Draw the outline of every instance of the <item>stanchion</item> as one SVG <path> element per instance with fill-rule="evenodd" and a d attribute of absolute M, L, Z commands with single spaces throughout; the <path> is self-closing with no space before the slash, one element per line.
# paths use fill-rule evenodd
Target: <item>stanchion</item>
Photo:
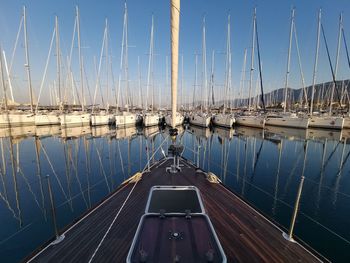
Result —
<path fill-rule="evenodd" d="M 305 177 L 303 175 L 300 182 L 298 191 L 293 214 L 289 231 L 289 234 L 284 232 L 282 234 L 285 239 L 291 242 L 295 242 L 295 240 L 293 238 L 293 234 L 295 223 L 295 222 L 297 215 L 299 207 L 299 204 L 301 196 L 303 185 Z"/>
<path fill-rule="evenodd" d="M 53 196 L 50 182 L 50 178 L 49 175 L 46 175 L 47 178 L 48 190 L 50 198 L 51 207 L 53 222 L 56 239 L 50 243 L 52 244 L 50 245 L 55 245 L 59 243 L 64 240 L 65 236 L 64 235 L 60 235 L 58 230 L 56 217 L 56 213 L 54 204 L 54 200 Z"/>

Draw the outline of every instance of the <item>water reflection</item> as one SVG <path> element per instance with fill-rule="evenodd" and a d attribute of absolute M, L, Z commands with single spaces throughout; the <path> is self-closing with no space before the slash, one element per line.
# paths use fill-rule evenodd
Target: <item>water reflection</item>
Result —
<path fill-rule="evenodd" d="M 9 261 L 18 261 L 55 234 L 52 212 L 54 206 L 58 228 L 63 228 L 104 198 L 123 182 L 138 171 L 143 170 L 149 159 L 157 160 L 165 156 L 170 142 L 167 138 L 168 129 L 160 130 L 157 126 L 144 129 L 133 127 L 122 129 L 107 126 L 93 127 L 88 126 L 80 127 L 42 126 L 44 127 L 19 127 L 0 130 L 1 159 L 0 164 L 0 224 L 8 226 L 0 229 L 0 258 Z M 190 127 L 179 127 L 179 139 L 185 147 L 183 156 L 201 168 L 216 174 L 228 188 L 243 198 L 283 228 L 288 228 L 298 185 L 303 174 L 306 178 L 295 233 L 313 247 L 332 259 L 344 259 L 332 248 L 349 248 L 350 233 L 347 227 L 349 212 L 350 199 L 349 130 L 333 131 L 312 129 L 302 130 L 286 128 L 268 127 L 264 130 L 251 128 L 237 127 L 235 129 Z M 47 174 L 49 175 L 54 205 L 50 203 Z M 333 245 L 327 245 L 326 240 L 331 240 Z M 168 141 L 159 147 L 164 140 Z M 20 252 L 17 244 L 21 245 Z"/>

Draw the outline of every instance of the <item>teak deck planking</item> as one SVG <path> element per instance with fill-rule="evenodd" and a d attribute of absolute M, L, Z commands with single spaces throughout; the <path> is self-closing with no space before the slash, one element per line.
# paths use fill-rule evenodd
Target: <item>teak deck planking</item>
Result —
<path fill-rule="evenodd" d="M 196 168 L 184 160 L 180 161 L 184 165 L 181 172 L 175 174 L 165 173 L 165 167 L 169 166 L 171 161 L 170 160 L 153 165 L 150 172 L 144 173 L 141 180 L 137 184 L 110 231 L 93 258 L 93 262 L 124 262 L 129 250 L 140 219 L 144 212 L 149 191 L 153 185 L 195 185 L 200 191 L 206 212 L 209 216 L 229 262 L 317 262 L 321 260 L 297 243 L 292 243 L 286 240 L 282 236 L 281 230 L 227 189 L 221 184 L 210 183 L 203 172 L 196 172 Z M 65 233 L 65 239 L 57 245 L 45 247 L 32 257 L 32 262 L 88 262 L 135 183 L 129 183 L 121 186 L 104 201 L 100 206 L 70 228 Z"/>

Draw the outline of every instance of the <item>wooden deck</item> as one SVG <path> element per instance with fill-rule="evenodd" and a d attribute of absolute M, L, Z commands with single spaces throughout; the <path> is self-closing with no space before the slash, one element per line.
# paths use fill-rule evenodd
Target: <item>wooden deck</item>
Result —
<path fill-rule="evenodd" d="M 150 188 L 154 185 L 194 185 L 200 190 L 206 211 L 210 218 L 229 262 L 319 262 L 320 260 L 300 245 L 286 241 L 282 236 L 281 231 L 274 225 L 220 184 L 210 183 L 202 172 L 197 173 L 194 167 L 183 160 L 184 167 L 182 173 L 170 174 L 165 172 L 165 167 L 170 165 L 168 160 L 164 163 L 160 163 L 153 166 L 150 173 L 145 173 L 134 189 L 125 205 L 98 250 L 96 249 L 135 183 L 126 184 L 120 187 L 96 209 L 91 211 L 83 218 L 65 231 L 65 239 L 57 245 L 45 247 L 30 259 L 31 262 L 88 262 L 95 252 L 92 262 L 125 262 L 126 257 L 140 219 L 143 214 Z"/>

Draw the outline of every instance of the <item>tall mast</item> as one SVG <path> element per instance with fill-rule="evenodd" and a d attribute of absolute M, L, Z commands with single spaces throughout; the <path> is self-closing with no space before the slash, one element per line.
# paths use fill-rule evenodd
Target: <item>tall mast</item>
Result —
<path fill-rule="evenodd" d="M 27 74 L 27 78 L 29 91 L 30 99 L 31 112 L 33 112 L 33 94 L 31 80 L 30 68 L 29 61 L 28 42 L 27 35 L 27 31 L 26 12 L 26 8 L 27 7 L 23 6 L 23 10 L 24 28 L 24 32 L 25 50 L 25 60 L 26 58 L 25 66 Z"/>
<path fill-rule="evenodd" d="M 106 85 L 107 89 L 106 94 L 106 107 L 107 113 L 109 110 L 109 74 L 108 70 L 109 66 L 109 61 L 108 44 L 108 31 L 109 33 L 108 26 L 108 20 L 106 17 L 105 22 L 105 54 L 106 72 Z"/>
<path fill-rule="evenodd" d="M 295 9 L 293 8 L 292 10 L 290 26 L 289 43 L 288 51 L 287 66 L 285 83 L 284 102 L 284 107 L 283 105 L 284 113 L 286 113 L 287 103 L 288 85 L 289 81 L 290 65 L 291 52 L 292 44 L 292 36 L 294 24 Z"/>
<path fill-rule="evenodd" d="M 140 58 L 138 55 L 138 78 L 139 94 L 139 98 L 140 106 L 141 110 L 143 108 L 142 97 L 141 79 L 141 75 L 140 62 Z"/>
<path fill-rule="evenodd" d="M 252 40 L 251 57 L 251 63 L 250 76 L 250 80 L 248 96 L 248 111 L 252 110 L 251 109 L 251 92 L 253 84 L 253 80 L 254 62 L 255 42 L 256 26 L 256 8 L 254 8 L 253 21 L 253 27 Z"/>
<path fill-rule="evenodd" d="M 339 19 L 339 25 L 338 38 L 337 49 L 336 58 L 334 75 L 334 79 L 336 80 L 338 69 L 339 60 L 340 50 L 340 46 L 342 34 L 342 30 L 343 24 L 342 26 L 343 20 L 342 14 L 341 12 Z M 332 104 L 334 95 L 334 91 L 336 83 L 335 81 L 333 85 L 332 85 L 330 101 L 329 114 L 330 116 L 332 113 Z"/>
<path fill-rule="evenodd" d="M 150 39 L 149 56 L 148 69 L 147 84 L 146 105 L 146 109 L 148 109 L 148 104 L 149 90 L 151 83 L 151 79 L 153 76 L 153 14 L 152 17 L 152 21 Z M 152 87 L 152 91 L 151 108 L 152 113 L 153 111 L 153 92 L 154 87 Z M 152 82 L 153 84 L 153 79 Z"/>
<path fill-rule="evenodd" d="M 310 114 L 312 117 L 313 113 L 313 109 L 314 95 L 315 91 L 316 77 L 318 62 L 319 45 L 320 39 L 321 20 L 321 10 L 320 8 L 318 15 L 318 25 L 317 32 L 316 51 L 315 60 L 314 64 L 313 77 L 312 92 L 311 97 Z"/>
<path fill-rule="evenodd" d="M 125 44 L 124 62 L 124 66 L 126 86 L 126 96 L 127 110 L 129 113 L 129 106 L 133 106 L 131 104 L 131 100 L 129 94 L 129 80 L 128 61 L 128 15 L 126 1 L 125 3 L 125 12 L 124 16 L 125 22 Z"/>
<path fill-rule="evenodd" d="M 5 111 L 7 111 L 7 99 L 6 88 L 4 76 L 4 68 L 3 66 L 2 49 L 0 45 L 0 71 L 1 83 L 3 88 L 4 98 L 4 103 Z"/>
<path fill-rule="evenodd" d="M 247 50 L 245 47 L 244 53 L 244 57 L 242 69 L 241 87 L 240 96 L 240 106 L 242 106 L 243 95 L 243 91 L 245 87 L 245 83 L 246 69 L 247 52 Z"/>
<path fill-rule="evenodd" d="M 211 67 L 210 82 L 210 91 L 208 95 L 208 107 L 210 104 L 210 97 L 212 97 L 212 106 L 214 103 L 213 104 L 214 100 L 213 98 L 214 94 L 214 73 L 215 57 L 215 52 L 213 49 L 212 54 L 212 59 L 211 63 L 212 63 Z"/>
<path fill-rule="evenodd" d="M 181 93 L 180 98 L 180 111 L 181 109 L 181 105 L 185 104 L 183 102 L 183 78 L 184 70 L 184 66 L 183 53 L 181 56 L 181 91 L 180 95 Z"/>
<path fill-rule="evenodd" d="M 81 46 L 80 28 L 80 19 L 79 10 L 77 6 L 76 7 L 77 27 L 78 41 L 78 50 L 79 56 L 80 74 L 80 79 L 81 97 L 81 106 L 83 113 L 85 109 L 84 102 L 84 96 L 83 79 L 83 70 L 82 63 Z"/>
<path fill-rule="evenodd" d="M 198 85 L 198 77 L 197 73 L 198 63 L 198 54 L 195 54 L 195 81 L 194 86 L 193 101 L 193 107 L 196 108 L 195 101 L 195 91 Z"/>
<path fill-rule="evenodd" d="M 56 60 L 57 78 L 58 94 L 59 100 L 60 105 L 62 101 L 61 96 L 61 89 L 60 64 L 60 46 L 59 35 L 58 18 L 59 17 L 55 16 L 55 29 L 56 37 L 55 35 L 56 41 Z M 61 108 L 61 105 L 60 106 Z"/>
<path fill-rule="evenodd" d="M 205 17 L 203 17 L 203 22 L 202 47 L 202 78 L 203 76 L 202 83 L 202 89 L 204 89 L 204 98 L 207 98 L 207 91 L 208 93 L 207 86 L 207 77 L 206 58 L 206 34 L 205 21 Z M 203 112 L 203 108 L 201 105 L 201 112 Z M 205 101 L 205 105 L 207 109 L 207 104 Z"/>
<path fill-rule="evenodd" d="M 169 73 L 169 67 L 168 56 L 166 56 L 166 87 L 168 90 L 169 86 L 169 75 L 168 77 Z"/>
<path fill-rule="evenodd" d="M 223 106 L 224 106 L 223 110 L 223 114 L 225 114 L 226 108 L 226 101 L 228 97 L 229 87 L 229 81 L 230 75 L 229 70 L 230 64 L 229 66 L 230 60 L 230 55 L 231 51 L 230 44 L 230 15 L 228 15 L 227 35 L 227 39 L 226 54 L 226 73 L 225 88 L 223 102 Z"/>
<path fill-rule="evenodd" d="M 172 105 L 172 127 L 175 128 L 176 126 L 176 117 L 177 97 L 177 92 L 178 70 L 178 56 L 179 34 L 179 24 L 180 16 L 179 18 L 180 10 L 180 0 L 171 0 L 171 89 L 172 99 L 171 97 Z"/>

